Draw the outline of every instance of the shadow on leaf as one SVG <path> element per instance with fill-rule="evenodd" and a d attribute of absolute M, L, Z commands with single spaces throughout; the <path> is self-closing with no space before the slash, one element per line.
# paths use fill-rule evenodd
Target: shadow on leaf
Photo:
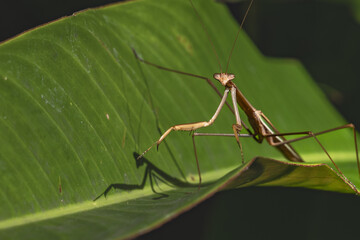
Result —
<path fill-rule="evenodd" d="M 159 188 L 157 181 L 158 180 L 167 185 L 175 187 L 198 187 L 200 185 L 187 182 L 171 176 L 153 164 L 147 159 L 144 157 L 137 159 L 140 155 L 134 151 L 133 156 L 135 160 L 137 168 L 142 167 L 140 166 L 146 165 L 145 172 L 141 184 L 132 184 L 114 183 L 109 185 L 102 194 L 101 194 L 92 201 L 97 201 L 100 197 L 104 196 L 105 198 L 111 189 L 117 189 L 130 191 L 132 190 L 143 189 L 146 184 L 147 179 L 149 179 L 151 188 L 154 193 L 159 196 L 152 199 L 160 199 L 168 196 L 167 194 L 156 191 L 154 185 L 154 181 Z M 207 183 L 200 186 L 205 186 L 211 184 L 211 182 Z"/>

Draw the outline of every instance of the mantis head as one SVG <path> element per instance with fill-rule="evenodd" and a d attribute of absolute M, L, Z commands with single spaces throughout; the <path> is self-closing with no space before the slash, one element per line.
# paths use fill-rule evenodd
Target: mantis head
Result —
<path fill-rule="evenodd" d="M 216 73 L 212 76 L 217 80 L 224 86 L 226 86 L 228 82 L 234 79 L 235 77 L 235 75 L 234 74 L 222 73 Z"/>

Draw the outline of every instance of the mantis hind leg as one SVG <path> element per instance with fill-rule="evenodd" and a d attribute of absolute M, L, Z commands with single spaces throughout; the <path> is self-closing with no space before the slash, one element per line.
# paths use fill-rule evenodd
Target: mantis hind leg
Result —
<path fill-rule="evenodd" d="M 273 146 L 277 146 L 286 144 L 294 142 L 313 137 L 317 142 L 328 157 L 334 165 L 340 174 L 346 179 L 347 179 L 339 168 L 333 160 L 330 155 L 325 148 L 320 142 L 316 136 L 327 133 L 339 130 L 346 128 L 352 128 L 354 137 L 355 150 L 356 156 L 357 164 L 359 175 L 360 177 L 360 165 L 358 152 L 357 139 L 355 127 L 354 125 L 350 123 L 351 124 L 346 124 L 342 126 L 337 127 L 326 130 L 320 132 L 314 133 L 310 131 L 296 132 L 288 133 L 284 133 L 268 134 L 263 137 L 265 137 L 269 140 L 269 144 Z M 293 139 L 275 143 L 272 138 L 278 136 L 297 135 L 301 135 L 299 134 L 303 134 L 307 136 L 300 137 Z"/>

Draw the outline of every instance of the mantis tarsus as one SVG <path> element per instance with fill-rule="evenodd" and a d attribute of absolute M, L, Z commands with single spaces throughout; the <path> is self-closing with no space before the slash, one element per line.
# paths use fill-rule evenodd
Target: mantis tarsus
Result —
<path fill-rule="evenodd" d="M 171 127 L 151 146 L 138 157 L 138 159 L 144 156 L 155 144 L 159 147 L 159 145 L 168 135 L 171 131 L 188 131 L 192 132 L 192 138 L 199 179 L 199 188 L 201 184 L 201 175 L 195 143 L 195 136 L 230 136 L 235 137 L 237 143 L 241 151 L 242 162 L 244 162 L 243 151 L 239 137 L 251 137 L 260 144 L 264 139 L 272 146 L 276 147 L 289 161 L 298 162 L 303 162 L 303 160 L 290 144 L 294 142 L 309 138 L 314 138 L 324 152 L 334 165 L 339 173 L 347 182 L 351 183 L 344 175 L 340 169 L 333 160 L 330 155 L 316 136 L 345 128 L 352 128 L 353 132 L 357 164 L 360 176 L 360 166 L 358 152 L 356 132 L 354 125 L 352 123 L 315 133 L 308 131 L 280 133 L 265 115 L 265 114 L 253 107 L 249 101 L 245 97 L 233 81 L 236 75 L 228 73 L 228 69 L 231 57 L 233 51 L 239 35 L 252 4 L 254 0 L 251 0 L 241 23 L 228 58 L 225 72 L 222 71 L 221 65 L 213 44 L 200 17 L 191 0 L 190 1 L 191 5 L 200 21 L 214 52 L 220 67 L 220 73 L 213 74 L 214 79 L 220 82 L 225 88 L 224 95 L 221 94 L 209 78 L 194 74 L 180 71 L 164 67 L 147 61 L 139 57 L 135 50 L 132 50 L 138 60 L 148 65 L 164 70 L 201 79 L 206 80 L 221 98 L 220 104 L 211 119 L 206 121 L 175 125 Z M 233 134 L 195 133 L 197 129 L 209 126 L 214 123 L 224 105 L 225 103 L 235 115 L 236 123 L 232 125 Z M 241 120 L 238 105 L 246 115 L 251 126 L 252 130 Z M 232 100 L 233 108 L 225 101 L 230 93 Z M 291 135 L 306 135 L 289 140 L 284 137 Z M 239 134 L 244 127 L 249 134 Z"/>

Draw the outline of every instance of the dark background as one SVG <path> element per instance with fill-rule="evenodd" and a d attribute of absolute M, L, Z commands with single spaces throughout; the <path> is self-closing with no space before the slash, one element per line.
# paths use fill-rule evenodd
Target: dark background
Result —
<path fill-rule="evenodd" d="M 277 188 L 247 188 L 220 193 L 160 228 L 140 238 L 147 239 L 182 239 L 186 238 L 197 239 L 277 239 L 281 238 L 298 239 L 331 239 L 356 237 L 358 232 L 357 217 L 360 212 L 360 201 L 356 196 L 303 189 Z M 354 19 L 349 5 L 335 2 L 300 0 L 256 0 L 245 25 L 245 29 L 263 54 L 276 57 L 298 58 L 313 78 L 348 122 L 360 126 L 357 93 L 360 88 L 360 25 Z M 2 0 L 0 4 L 0 42 L 29 29 L 86 8 L 99 6 L 116 1 L 104 0 L 51 1 L 47 0 Z M 228 5 L 235 18 L 241 20 L 248 3 L 244 3 Z"/>

